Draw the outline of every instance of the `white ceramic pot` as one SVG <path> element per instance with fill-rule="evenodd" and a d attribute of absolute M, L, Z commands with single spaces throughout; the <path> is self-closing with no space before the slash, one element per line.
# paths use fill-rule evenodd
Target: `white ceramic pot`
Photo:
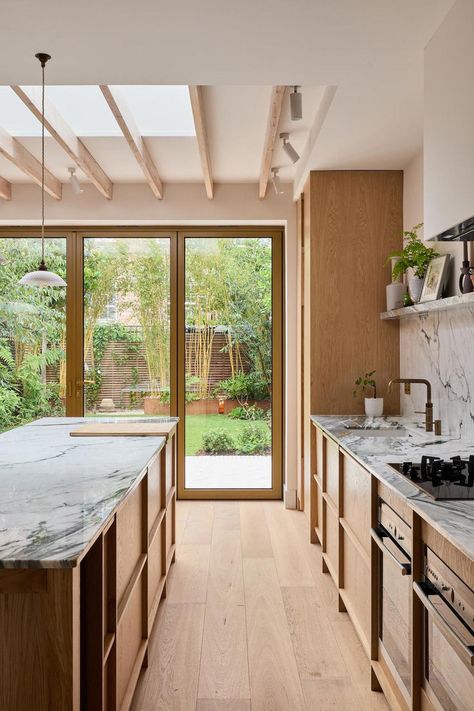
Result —
<path fill-rule="evenodd" d="M 411 299 L 414 303 L 419 303 L 423 287 L 424 279 L 419 278 L 415 277 L 408 278 L 408 288 Z"/>
<path fill-rule="evenodd" d="M 403 298 L 406 292 L 406 285 L 402 283 L 398 282 L 394 282 L 386 286 L 387 311 L 389 311 L 401 308 L 404 306 Z"/>
<path fill-rule="evenodd" d="M 383 415 L 383 408 L 384 398 L 365 398 L 365 413 L 367 417 L 379 417 Z"/>

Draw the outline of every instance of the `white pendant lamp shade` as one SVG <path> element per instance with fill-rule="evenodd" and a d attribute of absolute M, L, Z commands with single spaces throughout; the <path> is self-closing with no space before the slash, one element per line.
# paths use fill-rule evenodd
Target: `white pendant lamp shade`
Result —
<path fill-rule="evenodd" d="M 43 262 L 42 262 L 39 269 L 37 271 L 33 271 L 26 274 L 17 282 L 21 285 L 41 287 L 64 287 L 67 285 L 62 277 L 55 273 L 47 270 Z"/>
<path fill-rule="evenodd" d="M 38 270 L 26 273 L 18 282 L 21 285 L 40 287 L 65 287 L 66 283 L 62 277 L 55 273 L 48 270 L 45 263 L 45 191 L 44 187 L 45 167 L 45 123 L 44 118 L 45 108 L 44 104 L 45 90 L 44 69 L 47 61 L 51 59 L 50 55 L 43 53 L 39 53 L 34 56 L 40 61 L 42 69 L 42 140 L 41 144 L 42 148 L 42 162 L 41 160 L 42 176 L 41 195 L 42 199 L 41 238 L 41 261 Z"/>

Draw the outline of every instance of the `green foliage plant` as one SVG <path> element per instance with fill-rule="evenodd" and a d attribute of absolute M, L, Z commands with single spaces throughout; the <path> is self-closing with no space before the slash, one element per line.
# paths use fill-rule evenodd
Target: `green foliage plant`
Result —
<path fill-rule="evenodd" d="M 374 378 L 375 370 L 366 373 L 362 376 L 360 376 L 356 379 L 354 384 L 355 388 L 353 392 L 353 396 L 355 397 L 359 394 L 364 394 L 370 387 L 373 391 L 373 398 L 376 398 L 377 394 L 377 389 L 376 382 Z"/>
<path fill-rule="evenodd" d="M 431 260 L 440 255 L 433 248 L 427 247 L 423 241 L 419 237 L 418 232 L 422 227 L 424 223 L 419 223 L 410 230 L 403 232 L 405 243 L 402 250 L 392 253 L 389 257 L 387 261 L 393 258 L 399 258 L 392 269 L 392 278 L 395 280 L 404 274 L 411 268 L 416 278 L 424 278 L 429 264 Z"/>
<path fill-rule="evenodd" d="M 228 413 L 228 417 L 232 419 L 238 420 L 251 421 L 258 421 L 265 420 L 267 415 L 266 411 L 254 404 L 255 405 L 247 405 L 239 406 L 234 408 Z"/>
<path fill-rule="evenodd" d="M 202 441 L 202 450 L 208 454 L 227 454 L 234 453 L 236 448 L 234 441 L 230 434 L 222 429 L 213 429 L 203 434 Z"/>
<path fill-rule="evenodd" d="M 260 455 L 269 453 L 271 448 L 271 437 L 270 430 L 267 428 L 257 427 L 256 424 L 247 424 L 239 434 L 237 440 L 237 448 L 239 453 L 245 455 Z"/>

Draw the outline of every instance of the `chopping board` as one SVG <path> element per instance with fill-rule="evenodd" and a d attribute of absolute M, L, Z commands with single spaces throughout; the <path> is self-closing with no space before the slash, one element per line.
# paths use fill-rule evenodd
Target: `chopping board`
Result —
<path fill-rule="evenodd" d="M 87 423 L 70 432 L 70 436 L 75 437 L 111 437 L 118 436 L 122 437 L 151 436 L 167 436 L 176 426 L 177 422 L 131 423 L 133 422 L 115 423 Z"/>

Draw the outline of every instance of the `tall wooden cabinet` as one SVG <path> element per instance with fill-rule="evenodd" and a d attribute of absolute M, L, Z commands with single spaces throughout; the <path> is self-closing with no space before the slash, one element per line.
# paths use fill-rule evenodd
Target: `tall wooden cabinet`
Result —
<path fill-rule="evenodd" d="M 312 171 L 309 176 L 302 198 L 303 214 L 299 222 L 299 283 L 302 287 L 300 308 L 303 322 L 299 331 L 301 353 L 300 362 L 299 395 L 302 405 L 298 413 L 303 440 L 302 447 L 304 474 L 304 485 L 299 493 L 308 509 L 310 499 L 311 451 L 310 414 L 354 414 L 363 412 L 363 398 L 353 399 L 353 383 L 358 375 L 375 369 L 380 395 L 385 397 L 385 414 L 399 414 L 399 395 L 397 389 L 389 395 L 386 388 L 388 379 L 399 376 L 399 322 L 382 322 L 378 315 L 385 310 L 385 287 L 390 281 L 390 265 L 386 263 L 388 253 L 401 248 L 403 223 L 403 171 Z"/>

